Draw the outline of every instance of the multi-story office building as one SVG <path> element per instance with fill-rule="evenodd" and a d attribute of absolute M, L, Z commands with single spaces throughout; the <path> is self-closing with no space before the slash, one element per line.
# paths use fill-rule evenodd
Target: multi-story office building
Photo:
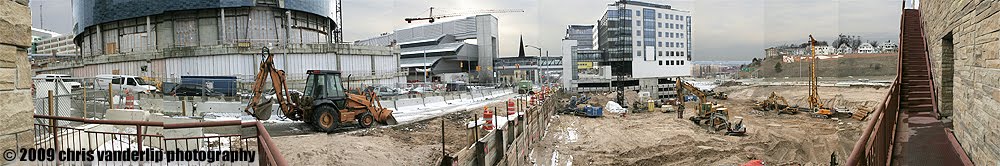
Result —
<path fill-rule="evenodd" d="M 576 47 L 582 50 L 587 49 L 597 49 L 594 46 L 594 25 L 569 25 L 566 30 L 566 33 L 564 39 L 569 40 L 574 40 L 578 43 Z"/>
<path fill-rule="evenodd" d="M 579 42 L 571 42 L 578 39 L 570 39 L 570 32 L 574 30 L 572 25 L 567 31 L 567 37 L 563 43 L 563 54 L 572 56 L 565 57 L 564 61 L 571 62 L 576 65 L 571 70 L 577 70 L 572 77 L 572 81 L 564 80 L 568 87 L 574 87 L 580 90 L 593 89 L 605 89 L 614 85 L 623 85 L 631 89 L 640 89 L 651 92 L 656 96 L 661 98 L 674 97 L 674 78 L 679 77 L 690 76 L 692 67 L 691 60 L 692 55 L 691 40 L 691 16 L 689 11 L 675 9 L 668 5 L 634 1 L 609 3 L 606 10 L 593 29 L 593 43 L 595 50 L 584 50 Z M 587 72 L 580 72 L 581 67 L 591 69 Z M 592 77 L 585 78 L 579 74 L 587 74 Z M 600 54 L 599 58 L 595 58 L 596 54 Z M 620 75 L 623 79 L 617 80 Z"/>
<path fill-rule="evenodd" d="M 632 78 L 653 78 L 689 76 L 691 68 L 691 19 L 690 12 L 674 9 L 668 5 L 655 4 L 637 1 L 628 1 L 624 3 L 618 2 L 609 4 L 603 16 L 598 22 L 597 35 L 598 48 L 605 51 L 607 58 L 607 63 L 612 66 L 613 72 L 616 76 L 621 75 Z"/>

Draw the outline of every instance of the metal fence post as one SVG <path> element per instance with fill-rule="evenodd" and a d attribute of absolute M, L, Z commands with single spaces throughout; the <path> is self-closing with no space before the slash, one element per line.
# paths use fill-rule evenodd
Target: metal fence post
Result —
<path fill-rule="evenodd" d="M 56 150 L 60 149 L 59 148 L 58 135 L 57 128 L 56 124 L 58 122 L 54 119 L 50 118 L 49 123 L 51 130 L 53 138 L 53 144 Z M 53 92 L 52 90 L 48 90 L 48 111 L 50 116 L 55 116 L 56 112 L 54 108 L 54 97 Z M 58 160 L 56 160 L 57 162 L 58 164 Z"/>
<path fill-rule="evenodd" d="M 185 100 L 181 100 L 181 104 L 182 116 L 187 116 L 186 113 L 186 102 Z"/>
<path fill-rule="evenodd" d="M 82 95 L 83 95 L 82 99 L 83 103 L 83 118 L 87 119 L 87 92 L 86 88 L 80 88 L 83 90 Z"/>
<path fill-rule="evenodd" d="M 108 95 L 106 100 L 108 101 L 109 109 L 114 109 L 113 93 L 111 92 L 113 91 L 112 87 L 112 83 L 108 83 Z"/>

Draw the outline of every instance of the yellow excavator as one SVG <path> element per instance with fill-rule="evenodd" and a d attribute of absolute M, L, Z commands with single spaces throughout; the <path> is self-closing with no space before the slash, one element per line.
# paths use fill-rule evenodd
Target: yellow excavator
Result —
<path fill-rule="evenodd" d="M 286 117 L 292 120 L 300 120 L 313 125 L 318 132 L 331 132 L 341 127 L 345 123 L 357 123 L 359 127 L 366 128 L 378 123 L 386 125 L 398 124 L 392 114 L 393 110 L 382 107 L 379 98 L 376 93 L 369 91 L 359 91 L 355 93 L 348 92 L 342 84 L 341 77 L 341 72 L 330 70 L 309 70 L 303 94 L 289 93 L 284 70 L 276 69 L 273 62 L 274 55 L 270 53 L 268 48 L 264 47 L 262 51 L 263 60 L 260 64 L 258 75 L 256 76 L 252 91 L 253 96 L 244 111 L 261 121 L 271 118 L 273 100 L 277 100 L 281 112 Z M 264 99 L 264 85 L 270 77 L 274 93 L 274 99 Z"/>
<path fill-rule="evenodd" d="M 781 96 L 774 92 L 772 92 L 768 98 L 764 101 L 755 103 L 755 109 L 762 111 L 775 111 L 779 114 L 795 114 L 799 112 L 795 109 L 790 107 L 790 106 L 785 98 Z"/>
<path fill-rule="evenodd" d="M 736 136 L 745 135 L 746 131 L 745 125 L 741 121 L 733 125 L 730 121 L 730 112 L 724 106 L 708 101 L 707 94 L 694 86 L 677 78 L 676 81 L 676 88 L 678 97 L 680 101 L 679 106 L 681 109 L 684 102 L 682 97 L 685 91 L 696 96 L 701 104 L 696 108 L 697 114 L 689 118 L 694 123 L 708 128 L 717 132 L 722 130 L 726 131 L 725 135 L 731 135 Z M 683 109 L 677 110 L 683 112 Z"/>

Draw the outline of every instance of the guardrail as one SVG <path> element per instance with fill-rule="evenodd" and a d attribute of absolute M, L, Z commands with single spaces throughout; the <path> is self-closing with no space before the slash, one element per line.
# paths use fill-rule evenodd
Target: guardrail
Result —
<path fill-rule="evenodd" d="M 889 164 L 893 148 L 896 128 L 899 117 L 899 96 L 900 90 L 899 83 L 901 77 L 897 76 L 890 88 L 890 92 L 886 94 L 882 103 L 871 115 L 873 115 L 863 129 L 862 135 L 855 144 L 851 153 L 847 160 L 847 166 L 864 165 L 885 165 Z"/>
<path fill-rule="evenodd" d="M 865 126 L 861 136 L 855 144 L 852 151 L 847 160 L 847 166 L 868 165 L 886 165 L 890 164 L 893 151 L 893 147 L 895 139 L 895 133 L 899 116 L 900 87 L 902 76 L 902 63 L 903 55 L 902 46 L 904 45 L 903 36 L 904 15 L 901 9 L 899 40 L 900 38 L 900 44 L 897 61 L 897 75 L 890 87 L 890 91 L 886 95 L 881 105 L 870 115 L 874 115 Z M 904 0 L 901 8 L 905 10 L 906 1 Z"/>
<path fill-rule="evenodd" d="M 263 165 L 287 165 L 287 163 L 271 139 L 265 128 L 257 122 L 223 121 L 179 123 L 165 124 L 161 122 L 120 120 L 99 120 L 70 117 L 40 115 L 36 114 L 34 128 L 35 138 L 34 147 L 39 148 L 51 148 L 59 150 L 102 150 L 119 151 L 133 148 L 141 157 L 145 150 L 186 150 L 255 151 L 257 155 L 254 161 Z M 210 128 L 213 127 L 231 127 L 238 128 L 235 133 L 204 136 L 165 137 L 155 132 L 167 130 L 179 130 L 197 128 Z M 67 121 L 71 124 L 99 124 L 97 125 L 80 125 L 76 126 L 64 125 L 59 125 L 58 121 Z M 242 128 L 254 128 L 252 134 L 243 134 Z M 98 125 L 107 125 L 107 129 L 97 129 Z M 55 164 L 66 162 L 55 160 Z M 135 162 L 152 162 L 148 160 Z M 151 154 L 155 151 L 147 151 Z M 201 163 L 201 160 L 194 163 Z"/>

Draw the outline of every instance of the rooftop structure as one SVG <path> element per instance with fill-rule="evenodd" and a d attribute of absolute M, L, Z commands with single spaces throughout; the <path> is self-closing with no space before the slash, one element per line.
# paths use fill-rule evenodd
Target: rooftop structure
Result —
<path fill-rule="evenodd" d="M 480 15 L 469 16 L 447 21 L 438 21 L 434 23 L 394 30 L 394 32 L 355 42 L 364 45 L 397 46 L 401 49 L 400 58 L 400 65 L 408 74 L 407 80 L 412 82 L 425 80 L 425 71 L 430 80 L 435 80 L 436 74 L 455 73 L 468 73 L 472 82 L 491 82 L 493 75 L 493 59 L 499 58 L 498 45 L 498 19 L 489 13 Z"/>

